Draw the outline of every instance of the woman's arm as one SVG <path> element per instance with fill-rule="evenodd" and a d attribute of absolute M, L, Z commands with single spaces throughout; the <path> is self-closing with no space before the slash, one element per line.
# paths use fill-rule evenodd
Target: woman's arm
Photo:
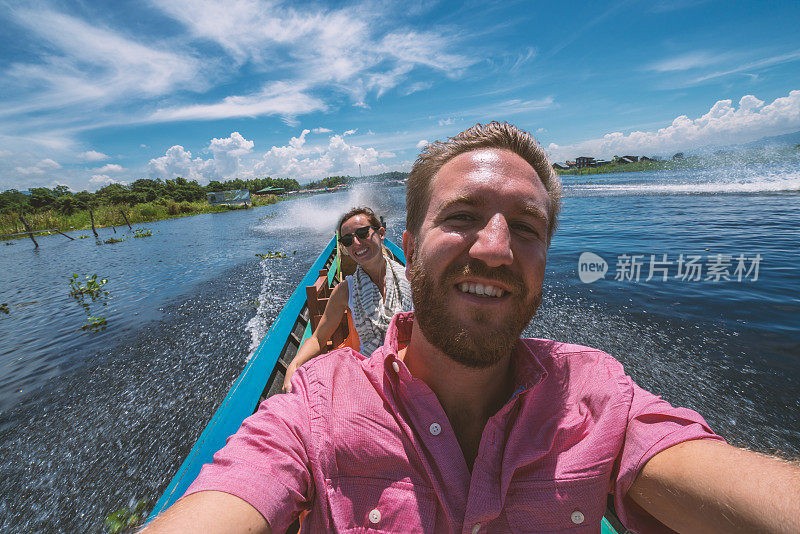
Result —
<path fill-rule="evenodd" d="M 314 332 L 302 345 L 287 369 L 283 385 L 283 392 L 291 392 L 291 377 L 296 370 L 309 360 L 321 354 L 330 338 L 340 323 L 347 307 L 349 298 L 349 288 L 346 279 L 335 287 L 331 295 L 318 325 Z"/>

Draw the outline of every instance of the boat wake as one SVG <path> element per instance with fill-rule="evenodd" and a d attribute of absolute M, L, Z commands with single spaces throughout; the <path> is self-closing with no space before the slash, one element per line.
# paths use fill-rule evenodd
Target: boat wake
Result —
<path fill-rule="evenodd" d="M 800 171 L 788 172 L 760 173 L 736 177 L 713 172 L 699 172 L 690 177 L 683 175 L 684 179 L 664 181 L 664 177 L 654 173 L 649 175 L 647 180 L 628 181 L 623 184 L 618 175 L 613 175 L 613 180 L 605 177 L 610 175 L 594 175 L 584 182 L 571 184 L 566 183 L 564 189 L 567 196 L 606 196 L 677 195 L 757 194 L 800 193 Z"/>

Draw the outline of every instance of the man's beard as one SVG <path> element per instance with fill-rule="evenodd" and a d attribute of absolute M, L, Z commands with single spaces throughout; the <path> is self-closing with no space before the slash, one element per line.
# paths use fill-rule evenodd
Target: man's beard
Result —
<path fill-rule="evenodd" d="M 442 274 L 438 283 L 426 268 L 417 261 L 412 263 L 408 271 L 412 294 L 415 324 L 420 327 L 426 339 L 454 361 L 470 368 L 487 368 L 511 354 L 520 335 L 535 313 L 542 299 L 541 291 L 529 301 L 528 290 L 522 280 L 506 267 L 490 268 L 479 260 L 472 259 L 465 265 L 452 265 Z M 474 276 L 496 281 L 510 288 L 513 310 L 500 325 L 494 326 L 493 313 L 490 309 L 477 309 L 471 312 L 473 322 L 485 325 L 483 329 L 470 333 L 447 306 L 447 292 L 454 289 L 456 278 Z"/>

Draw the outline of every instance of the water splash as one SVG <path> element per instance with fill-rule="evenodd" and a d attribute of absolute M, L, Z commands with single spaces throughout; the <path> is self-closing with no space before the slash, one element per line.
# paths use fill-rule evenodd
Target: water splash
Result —
<path fill-rule="evenodd" d="M 378 215 L 383 214 L 393 209 L 393 205 L 388 201 L 385 188 L 367 184 L 357 184 L 346 191 L 321 195 L 304 199 L 300 202 L 291 200 L 281 203 L 273 215 L 254 228 L 257 231 L 267 233 L 286 231 L 296 232 L 301 231 L 320 233 L 330 233 L 334 231 L 340 217 L 351 208 L 359 206 L 370 206 Z"/>

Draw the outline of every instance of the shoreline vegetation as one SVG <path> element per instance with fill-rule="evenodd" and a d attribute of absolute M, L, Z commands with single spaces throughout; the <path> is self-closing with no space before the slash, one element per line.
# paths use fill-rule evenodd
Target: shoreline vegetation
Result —
<path fill-rule="evenodd" d="M 142 223 L 206 213 L 217 213 L 246 208 L 242 206 L 210 205 L 206 194 L 213 192 L 248 189 L 251 194 L 252 207 L 270 205 L 282 200 L 275 193 L 282 195 L 309 194 L 338 189 L 356 182 L 387 182 L 403 180 L 408 173 L 389 172 L 360 178 L 345 176 L 333 176 L 302 185 L 294 179 L 257 178 L 253 179 L 213 180 L 203 187 L 197 181 L 178 178 L 165 180 L 157 179 L 139 179 L 130 184 L 113 183 L 99 189 L 94 194 L 87 191 L 72 193 L 67 186 L 32 188 L 28 191 L 12 189 L 0 193 L 0 235 L 22 233 L 27 231 L 20 219 L 21 214 L 35 235 L 49 235 L 45 230 L 56 229 L 63 232 L 91 230 L 91 210 L 96 228 L 126 226 L 125 217 L 130 224 Z M 21 235 L 2 237 L 2 241 L 27 238 L 28 233 Z M 262 190 L 271 190 L 266 194 L 257 194 Z"/>
<path fill-rule="evenodd" d="M 684 164 L 679 164 L 673 161 L 657 160 L 645 161 L 633 162 L 624 164 L 620 163 L 610 163 L 605 165 L 590 167 L 563 169 L 554 169 L 558 175 L 574 175 L 578 176 L 585 175 L 615 173 L 671 170 L 688 167 Z"/>
<path fill-rule="evenodd" d="M 243 206 L 211 205 L 207 202 L 192 202 L 186 201 L 176 202 L 160 201 L 136 204 L 102 205 L 92 209 L 96 229 L 128 226 L 122 215 L 123 211 L 131 225 L 207 213 L 218 213 L 247 208 Z M 52 210 L 23 213 L 35 237 L 54 233 L 46 230 L 57 229 L 63 232 L 78 231 L 91 231 L 91 218 L 88 209 L 76 211 L 69 215 Z M 10 211 L 0 214 L 0 235 L 25 232 L 17 212 Z M 266 206 L 278 202 L 277 195 L 265 195 L 252 198 L 252 207 Z M 0 238 L 0 240 L 27 239 L 29 234 L 20 235 Z"/>

